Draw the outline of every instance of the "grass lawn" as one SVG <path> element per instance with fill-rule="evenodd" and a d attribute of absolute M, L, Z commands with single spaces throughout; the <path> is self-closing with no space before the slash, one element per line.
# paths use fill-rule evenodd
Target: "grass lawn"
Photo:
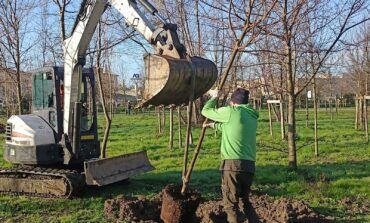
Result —
<path fill-rule="evenodd" d="M 305 110 L 297 110 L 297 143 L 298 169 L 295 173 L 287 170 L 287 142 L 280 140 L 280 128 L 278 123 L 274 123 L 274 136 L 270 137 L 268 115 L 267 111 L 261 111 L 257 140 L 258 145 L 256 177 L 252 189 L 255 194 L 266 194 L 278 198 L 282 196 L 307 201 L 318 213 L 334 216 L 337 222 L 370 222 L 369 212 L 361 214 L 361 210 L 355 207 L 370 206 L 370 146 L 366 143 L 363 131 L 354 129 L 354 109 L 340 109 L 338 114 L 334 114 L 332 121 L 330 114 L 321 109 L 319 115 L 319 157 L 314 156 L 313 131 L 313 121 L 306 127 Z M 147 150 L 151 163 L 156 167 L 154 171 L 132 178 L 127 182 L 122 182 L 100 188 L 88 186 L 80 198 L 74 198 L 69 200 L 17 197 L 0 195 L 0 222 L 104 222 L 103 209 L 105 200 L 121 194 L 132 196 L 139 195 L 152 196 L 170 183 L 180 183 L 183 157 L 183 149 L 178 149 L 177 136 L 177 121 L 176 117 L 174 150 L 168 149 L 168 119 L 165 133 L 158 136 L 157 123 L 157 116 L 153 113 L 126 116 L 122 114 L 116 115 L 113 119 L 110 139 L 107 151 L 108 156 L 112 156 L 142 150 Z M 220 137 L 215 135 L 213 130 L 208 130 L 190 182 L 190 187 L 195 188 L 201 192 L 203 197 L 212 198 L 220 196 L 220 174 L 218 170 L 220 159 L 219 149 Z M 196 143 L 200 129 L 194 129 L 193 134 Z M 348 199 L 353 202 L 350 209 L 343 201 Z M 4 145 L 4 133 L 0 137 L 0 147 Z M 11 166 L 0 158 L 0 166 Z M 99 116 L 101 126 L 103 126 L 103 117 Z M 5 124 L 5 118 L 0 118 L 0 123 Z M 309 116 L 312 120 L 312 110 Z M 185 134 L 185 128 L 181 131 Z M 98 131 L 103 132 L 101 127 Z"/>

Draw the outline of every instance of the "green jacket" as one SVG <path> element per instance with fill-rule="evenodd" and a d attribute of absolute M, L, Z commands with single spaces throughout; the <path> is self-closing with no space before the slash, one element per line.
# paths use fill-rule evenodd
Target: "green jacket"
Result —
<path fill-rule="evenodd" d="M 226 160 L 245 160 L 256 161 L 256 138 L 257 122 L 259 115 L 257 111 L 252 108 L 249 104 L 243 104 L 236 106 L 227 106 L 216 109 L 217 99 L 210 99 L 205 105 L 202 110 L 202 115 L 212 120 L 216 121 L 215 128 L 222 131 L 221 150 L 222 158 Z"/>

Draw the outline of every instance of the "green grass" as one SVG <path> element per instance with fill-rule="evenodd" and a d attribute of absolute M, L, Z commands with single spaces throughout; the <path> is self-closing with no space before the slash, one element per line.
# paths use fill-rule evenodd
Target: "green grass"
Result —
<path fill-rule="evenodd" d="M 341 109 L 331 121 L 330 116 L 323 108 L 319 114 L 319 157 L 314 156 L 313 131 L 313 121 L 306 127 L 304 110 L 297 110 L 297 125 L 298 169 L 295 173 L 288 170 L 287 143 L 280 139 L 280 128 L 278 123 L 274 123 L 274 137 L 270 136 L 268 127 L 269 123 L 266 110 L 261 112 L 257 139 L 258 147 L 256 176 L 252 188 L 254 194 L 266 194 L 279 198 L 280 196 L 306 200 L 315 209 L 321 213 L 336 217 L 337 222 L 370 222 L 369 213 L 348 212 L 340 201 L 346 197 L 361 205 L 369 205 L 370 195 L 370 146 L 365 142 L 364 131 L 354 129 L 354 109 Z M 100 188 L 88 186 L 80 198 L 74 198 L 70 200 L 28 198 L 22 197 L 0 196 L 0 222 L 104 222 L 103 209 L 105 200 L 121 194 L 130 196 L 143 195 L 150 197 L 159 192 L 166 185 L 170 183 L 180 183 L 183 157 L 183 149 L 178 149 L 177 136 L 177 124 L 175 128 L 175 146 L 173 150 L 168 149 L 168 124 L 164 135 L 157 135 L 157 117 L 153 114 L 140 114 L 131 116 L 119 115 L 114 116 L 107 152 L 108 156 L 112 156 L 142 150 L 147 150 L 150 160 L 157 170 L 133 178 L 128 182 L 122 182 Z M 220 159 L 219 149 L 220 137 L 214 135 L 213 130 L 208 130 L 189 186 L 200 191 L 203 197 L 211 199 L 220 196 L 220 174 L 218 170 Z M 195 143 L 199 134 L 199 129 L 194 129 L 193 134 Z M 0 166 L 10 166 L 1 159 L 0 159 Z M 4 135 L 0 135 L 0 147 L 4 142 Z M 100 126 L 104 125 L 103 117 L 99 117 Z M 5 123 L 5 119 L 0 117 L 0 123 Z M 191 155 L 194 148 L 191 148 Z"/>

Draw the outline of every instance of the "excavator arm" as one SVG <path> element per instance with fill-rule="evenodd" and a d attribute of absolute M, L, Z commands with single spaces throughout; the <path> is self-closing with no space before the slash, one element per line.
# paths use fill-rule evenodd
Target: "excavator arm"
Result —
<path fill-rule="evenodd" d="M 160 45 L 158 38 L 164 30 L 161 28 L 156 29 L 148 20 L 143 13 L 139 10 L 135 1 L 131 0 L 114 0 L 110 1 L 104 0 L 83 0 L 80 11 L 77 17 L 74 28 L 70 37 L 64 41 L 64 54 L 65 58 L 64 71 L 64 119 L 63 126 L 64 132 L 67 136 L 72 137 L 72 127 L 73 119 L 72 115 L 75 103 L 80 101 L 80 91 L 82 73 L 82 69 L 85 64 L 86 58 L 86 52 L 99 21 L 106 8 L 111 5 L 117 9 L 124 17 L 127 23 L 133 27 L 150 43 L 156 47 L 157 43 Z"/>
<path fill-rule="evenodd" d="M 138 0 L 146 10 L 156 17 L 162 23 L 159 27 L 155 27 L 146 17 L 143 12 L 139 9 L 135 0 L 83 0 L 80 11 L 77 17 L 72 34 L 69 38 L 64 41 L 65 68 L 64 79 L 64 118 L 63 126 L 64 132 L 67 136 L 72 137 L 72 127 L 73 119 L 72 115 L 75 103 L 80 101 L 81 72 L 86 60 L 86 52 L 99 20 L 107 7 L 112 6 L 118 10 L 123 16 L 126 22 L 137 30 L 156 50 L 156 54 L 162 58 L 166 57 L 166 60 L 155 60 L 159 58 L 145 58 L 148 62 L 157 64 L 147 66 L 147 72 L 158 69 L 166 72 L 170 69 L 175 71 L 178 70 L 177 75 L 185 75 L 184 81 L 189 76 L 181 73 L 191 73 L 190 66 L 186 66 L 186 50 L 180 42 L 176 31 L 178 27 L 174 24 L 167 23 L 165 19 L 160 15 L 155 7 L 146 0 Z M 205 86 L 198 86 L 202 93 L 208 90 L 213 84 L 217 77 L 217 70 L 214 64 L 209 61 L 196 58 L 197 63 L 206 62 L 208 67 L 202 66 L 203 72 L 200 76 L 203 79 L 207 79 Z M 158 80 L 162 80 L 162 83 L 154 83 L 153 85 L 162 87 L 166 84 L 166 80 L 170 74 L 166 73 L 164 78 L 159 78 L 152 74 L 147 79 Z M 147 87 L 152 91 L 148 94 L 155 92 L 160 92 L 160 89 L 155 89 L 151 86 Z M 177 59 L 184 60 L 179 62 L 179 66 L 173 65 Z M 163 101 L 153 105 L 164 104 L 171 104 L 172 102 L 167 103 Z M 171 60 L 170 65 L 166 64 L 168 59 Z M 148 95 L 148 99 L 155 95 Z M 185 92 L 177 92 L 182 95 Z M 182 104 L 185 102 L 180 100 Z M 144 105 L 149 105 L 149 102 Z M 172 100 L 175 102 L 179 100 Z M 197 96 L 200 96 L 198 92 Z"/>

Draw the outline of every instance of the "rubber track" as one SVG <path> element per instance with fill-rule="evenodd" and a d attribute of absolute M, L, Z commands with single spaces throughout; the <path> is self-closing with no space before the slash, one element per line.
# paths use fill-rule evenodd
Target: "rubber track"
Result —
<path fill-rule="evenodd" d="M 18 192 L 0 191 L 0 194 L 6 194 L 24 196 L 38 197 L 49 198 L 69 198 L 73 196 L 77 195 L 78 192 L 82 190 L 85 185 L 85 181 L 84 176 L 80 173 L 74 170 L 58 169 L 49 168 L 31 167 L 18 167 L 20 168 L 4 169 L 0 169 L 0 177 L 13 177 L 18 175 L 17 179 L 22 178 L 26 180 L 30 178 L 24 178 L 25 173 L 28 177 L 32 177 L 36 178 L 41 176 L 46 178 L 47 180 L 64 178 L 67 186 L 67 193 L 63 195 L 59 195 L 40 193 Z"/>

